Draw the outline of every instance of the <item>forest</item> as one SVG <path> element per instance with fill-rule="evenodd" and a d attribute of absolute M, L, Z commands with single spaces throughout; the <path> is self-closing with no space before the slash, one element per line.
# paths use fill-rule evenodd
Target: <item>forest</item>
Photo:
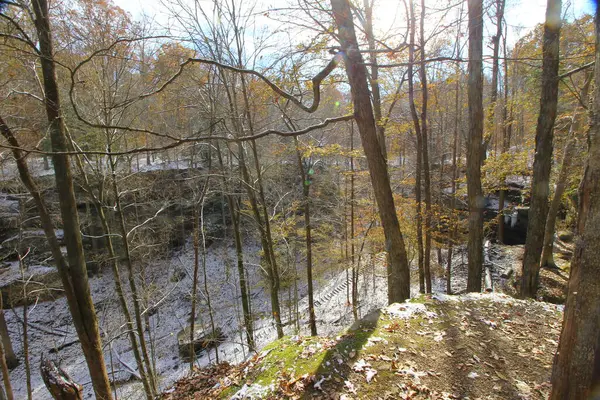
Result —
<path fill-rule="evenodd" d="M 136 3 L 132 0 L 0 0 L 0 400 L 28 399 L 470 399 L 600 399 L 600 91 L 600 10 L 595 1 L 546 0 L 542 6 L 523 0 L 157 0 Z"/>

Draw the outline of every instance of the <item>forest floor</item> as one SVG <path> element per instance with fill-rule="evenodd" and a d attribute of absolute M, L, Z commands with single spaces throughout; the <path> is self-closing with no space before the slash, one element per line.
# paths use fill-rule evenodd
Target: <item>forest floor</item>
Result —
<path fill-rule="evenodd" d="M 192 376 L 178 382 L 175 387 L 163 395 L 164 400 L 229 398 L 234 399 L 258 398 L 281 399 L 317 398 L 342 400 L 365 399 L 546 399 L 550 388 L 549 380 L 562 320 L 562 306 L 541 302 L 518 300 L 503 294 L 491 293 L 453 296 L 438 294 L 417 297 L 406 303 L 392 305 L 371 313 L 339 335 L 327 337 L 310 337 L 290 336 L 271 343 L 253 358 L 239 365 L 222 364 L 198 371 Z"/>
<path fill-rule="evenodd" d="M 353 323 L 352 308 L 347 302 L 348 284 L 345 270 L 329 271 L 315 278 L 315 305 L 319 338 L 307 339 L 297 335 L 308 335 L 306 287 L 302 265 L 298 269 L 298 320 L 286 304 L 295 297 L 291 287 L 280 293 L 284 305 L 287 341 L 279 342 L 269 313 L 268 292 L 262 283 L 257 265 L 259 246 L 247 242 L 245 254 L 255 316 L 255 337 L 258 349 L 274 349 L 280 347 L 300 348 L 311 343 L 328 351 L 363 339 L 366 334 L 354 333 L 338 338 L 341 332 Z M 152 330 L 152 343 L 161 388 L 165 389 L 189 375 L 189 363 L 179 358 L 176 333 L 189 323 L 190 298 L 193 264 L 193 252 L 189 244 L 175 252 L 169 260 L 159 260 L 146 267 L 148 298 L 156 311 L 148 317 Z M 214 374 L 214 379 L 233 379 L 227 375 L 240 373 L 246 367 L 259 362 L 260 356 L 248 359 L 248 353 L 240 333 L 240 311 L 236 271 L 231 265 L 236 250 L 230 245 L 215 243 L 209 248 L 206 263 L 209 291 L 213 304 L 215 325 L 223 330 L 227 338 L 219 347 L 219 359 L 237 366 L 214 365 L 216 356 L 215 349 L 201 352 L 195 362 L 200 374 Z M 91 384 L 64 297 L 51 301 L 40 301 L 29 307 L 29 350 L 32 367 L 32 384 L 34 399 L 50 399 L 39 374 L 39 360 L 42 354 L 58 360 L 71 376 L 84 387 L 86 397 L 91 395 Z M 91 291 L 100 320 L 110 378 L 116 385 L 120 398 L 137 399 L 145 398 L 141 386 L 122 365 L 136 366 L 127 337 L 118 334 L 123 324 L 110 270 L 105 270 L 90 279 Z M 383 258 L 379 256 L 372 264 L 368 259 L 361 265 L 359 318 L 370 315 L 385 306 L 387 286 Z M 514 283 L 518 277 L 522 246 L 493 246 L 491 255 L 494 292 L 514 293 Z M 547 346 L 548 358 L 554 351 L 552 344 L 544 339 L 557 340 L 553 333 L 542 331 L 516 331 L 521 325 L 501 320 L 499 311 L 480 309 L 472 303 L 475 315 L 479 315 L 513 328 L 516 336 L 508 336 L 516 348 L 534 343 L 529 340 L 518 340 L 519 336 L 532 334 L 539 343 Z M 441 331 L 444 324 L 446 343 L 455 333 L 449 326 L 459 327 L 458 314 L 443 310 L 462 303 L 445 302 L 434 306 L 439 318 L 432 319 L 431 330 Z M 16 356 L 23 360 L 22 323 L 23 307 L 17 307 L 5 313 Z M 457 247 L 453 258 L 452 287 L 453 293 L 462 293 L 466 287 L 466 250 Z M 424 347 L 413 357 L 417 362 L 421 352 L 432 358 L 417 365 L 431 365 L 428 370 L 443 373 L 445 367 L 434 364 L 435 359 L 456 365 L 468 362 L 443 357 L 444 351 L 436 347 Z M 521 315 L 509 313 L 511 321 L 533 326 L 539 324 L 536 318 L 537 303 L 531 303 L 531 312 L 527 312 L 528 303 L 510 300 L 523 309 Z M 17 398 L 25 398 L 26 389 L 25 368 L 22 362 L 10 375 Z M 542 292 L 554 285 L 556 294 L 564 293 L 565 280 L 554 272 L 542 271 Z M 209 320 L 203 279 L 199 281 L 199 324 L 206 327 Z M 445 292 L 444 270 L 436 269 L 434 273 L 433 292 Z M 507 360 L 507 369 L 512 370 L 512 353 L 503 349 L 495 354 Z M 302 379 L 293 387 L 306 383 L 310 395 L 323 396 L 322 392 L 313 390 L 314 384 Z M 420 320 L 411 318 L 408 325 L 401 327 L 409 334 Z M 413 273 L 411 292 L 418 295 L 416 269 Z M 516 270 L 509 278 L 503 278 L 502 273 L 508 265 Z M 290 352 L 288 362 L 300 363 L 299 353 Z M 307 362 L 320 365 L 323 358 L 315 354 Z M 0 270 L 1 279 L 5 280 L 14 268 Z M 329 380 L 324 387 L 344 393 Z M 277 352 L 272 352 L 264 360 L 274 363 Z M 480 370 L 480 378 L 465 381 L 472 384 L 485 380 Z M 429 336 L 413 336 L 417 345 Z M 463 345 L 477 345 L 468 336 Z M 255 379 L 250 373 L 237 382 Z M 398 342 L 397 347 L 408 349 L 414 347 Z M 363 360 L 379 368 L 376 360 L 367 359 Z M 491 334 L 505 335 L 502 330 L 495 329 Z M 368 337 L 383 337 L 380 330 Z M 541 368 L 542 363 L 536 361 L 531 368 Z M 510 308 L 508 298 L 500 306 Z M 484 360 L 484 355 L 477 353 L 477 357 Z M 560 324 L 560 316 L 555 316 L 556 322 Z M 497 341 L 486 335 L 485 340 Z M 211 398 L 198 394 L 196 398 Z M 493 365 L 498 361 L 485 360 Z M 457 357 L 465 355 L 459 351 Z M 426 384 L 430 381 L 420 378 Z"/>

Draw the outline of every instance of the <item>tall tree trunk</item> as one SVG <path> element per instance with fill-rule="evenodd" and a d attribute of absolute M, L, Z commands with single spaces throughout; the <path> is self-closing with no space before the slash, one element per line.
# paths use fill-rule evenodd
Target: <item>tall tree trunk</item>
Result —
<path fill-rule="evenodd" d="M 582 113 L 582 108 L 578 106 L 573 115 L 568 137 L 563 153 L 563 157 L 559 173 L 556 184 L 554 195 L 549 207 L 545 228 L 543 245 L 540 264 L 540 267 L 556 267 L 553 256 L 553 250 L 555 227 L 557 217 L 561 202 L 562 197 L 566 188 L 568 173 L 571 165 L 576 143 L 575 138 L 576 132 L 580 129 Z M 592 75 L 590 73 L 586 78 L 581 94 L 580 98 L 586 101 L 588 97 Z"/>
<path fill-rule="evenodd" d="M 271 246 L 268 239 L 268 234 L 266 230 L 264 219 L 269 217 L 268 214 L 264 216 L 260 212 L 256 194 L 251 186 L 252 181 L 246 164 L 243 146 L 241 142 L 238 142 L 239 150 L 239 163 L 242 179 L 246 188 L 252 211 L 260 233 L 261 243 L 267 268 L 266 267 L 270 288 L 271 311 L 275 324 L 278 338 L 283 338 L 283 326 L 281 320 L 281 315 L 279 297 L 279 284 L 274 271 L 278 266 L 273 264 L 274 257 L 271 256 Z"/>
<path fill-rule="evenodd" d="M 350 244 L 351 257 L 350 255 L 352 276 L 351 283 L 351 294 L 352 310 L 355 321 L 358 320 L 358 275 L 356 262 L 355 245 L 355 175 L 354 158 L 353 154 L 354 150 L 354 122 L 351 120 L 350 148 L 351 152 L 350 161 L 350 239 L 351 237 Z"/>
<path fill-rule="evenodd" d="M 141 295 L 138 291 L 133 263 L 129 246 L 129 241 L 125 224 L 125 218 L 123 212 L 120 195 L 117 184 L 116 167 L 116 163 L 111 153 L 110 143 L 107 147 L 109 152 L 108 161 L 110 167 L 111 177 L 111 182 L 118 222 L 118 227 L 122 242 L 125 264 L 127 268 L 128 275 L 127 277 L 133 300 L 135 324 L 136 331 L 140 345 L 141 355 L 143 361 L 149 388 L 152 395 L 157 394 L 156 376 L 153 371 L 151 360 L 148 352 L 142 319 Z"/>
<path fill-rule="evenodd" d="M 505 0 L 495 0 L 496 14 L 496 32 L 492 38 L 493 50 L 492 73 L 492 77 L 490 99 L 489 113 L 488 117 L 489 125 L 492 128 L 489 136 L 484 139 L 484 148 L 482 152 L 483 161 L 487 156 L 487 152 L 489 145 L 494 139 L 499 131 L 497 121 L 498 92 L 499 70 L 499 61 L 500 41 L 502 34 L 502 23 L 504 12 Z"/>
<path fill-rule="evenodd" d="M 543 57 L 540 108 L 536 130 L 535 151 L 531 189 L 531 200 L 528 218 L 528 224 L 523 263 L 520 296 L 524 298 L 536 296 L 539 282 L 539 265 L 543 245 L 545 225 L 548 211 L 549 181 L 551 169 L 553 142 L 553 131 L 557 110 L 558 90 L 559 80 L 558 76 L 559 64 L 559 45 L 561 21 L 561 0 L 548 0 L 544 30 L 543 47 Z"/>
<path fill-rule="evenodd" d="M 482 0 L 468 0 L 469 49 L 468 76 L 469 139 L 467 147 L 467 184 L 469 215 L 468 252 L 468 269 L 467 292 L 480 292 L 482 284 L 483 248 L 483 200 L 481 178 L 483 127 L 483 82 L 482 59 L 483 24 L 483 7 Z"/>
<path fill-rule="evenodd" d="M 220 333 L 216 328 L 210 292 L 208 286 L 208 279 L 206 265 L 207 251 L 204 217 L 205 191 L 203 192 L 199 216 L 200 221 L 199 228 L 201 237 L 202 251 L 202 261 L 203 283 L 208 310 L 211 329 L 211 338 L 215 348 L 215 359 L 217 364 L 219 364 L 219 353 L 218 355 L 219 347 Z M 205 186 L 203 190 L 206 191 L 209 181 L 208 177 Z M 209 168 L 210 166 L 210 156 L 209 154 Z M 198 212 L 196 216 L 198 218 Z M 209 153 L 210 155 L 210 148 Z"/>
<path fill-rule="evenodd" d="M 269 273 L 272 310 L 277 332 L 279 338 L 283 337 L 283 326 L 281 320 L 280 302 L 279 299 L 280 281 L 279 272 L 273 239 L 271 233 L 270 220 L 265 196 L 261 170 L 255 140 L 250 140 L 250 146 L 252 151 L 254 164 L 256 172 L 256 183 L 259 203 L 256 200 L 256 196 L 253 194 L 255 200 L 253 206 L 257 222 L 261 223 L 262 228 L 261 232 L 262 236 L 263 250 L 268 261 Z M 243 98 L 243 111 L 244 121 L 247 125 L 249 135 L 254 135 L 254 124 L 250 101 L 245 76 L 241 74 L 240 79 Z M 231 21 L 233 25 L 236 46 L 238 67 L 244 68 L 243 50 L 241 32 L 236 15 L 236 7 L 232 1 L 231 16 Z M 262 222 L 260 216 L 261 211 L 263 215 Z M 238 132 L 243 132 L 243 129 L 238 129 Z"/>
<path fill-rule="evenodd" d="M 556 266 L 553 255 L 554 236 L 556 220 L 560 206 L 562 197 L 566 188 L 568 171 L 570 168 L 575 146 L 575 141 L 573 138 L 569 138 L 567 144 L 565 145 L 563 157 L 560 170 L 555 189 L 554 195 L 549 207 L 548 214 L 545 226 L 544 239 L 541 257 L 540 267 L 556 268 Z"/>
<path fill-rule="evenodd" d="M 417 246 L 418 254 L 419 288 L 420 293 L 425 293 L 426 289 L 425 280 L 424 257 L 423 231 L 422 214 L 422 165 L 423 151 L 421 125 L 414 98 L 414 82 L 415 42 L 416 20 L 414 10 L 414 1 L 411 0 L 409 8 L 410 17 L 409 66 L 408 64 L 409 104 L 410 110 L 415 130 L 416 142 L 416 170 L 415 189 L 416 211 Z"/>
<path fill-rule="evenodd" d="M 423 166 L 422 168 L 424 180 L 425 214 L 425 222 L 424 231 L 425 235 L 424 258 L 424 269 L 426 292 L 430 294 L 432 290 L 431 273 L 431 245 L 432 241 L 431 234 L 431 225 L 432 217 L 431 204 L 432 200 L 431 193 L 431 178 L 429 160 L 428 117 L 427 113 L 428 103 L 428 92 L 427 75 L 425 59 L 425 0 L 421 0 L 420 33 L 420 76 L 422 95 L 421 122 L 422 146 L 422 160 Z"/>
<path fill-rule="evenodd" d="M 458 221 L 455 217 L 456 207 L 456 191 L 458 175 L 458 160 L 460 157 L 460 151 L 459 132 L 461 121 L 462 111 L 461 113 L 460 92 L 461 87 L 460 82 L 460 68 L 457 62 L 456 69 L 455 106 L 455 116 L 453 136 L 452 157 L 452 172 L 451 193 L 452 197 L 451 202 L 451 209 L 452 215 L 451 222 L 452 226 L 448 241 L 449 242 L 448 251 L 446 285 L 446 290 L 448 294 L 452 294 L 451 279 L 453 248 L 453 243 L 458 233 Z"/>
<path fill-rule="evenodd" d="M 577 240 L 571 267 L 567 300 L 565 307 L 563 326 L 557 353 L 555 357 L 552 378 L 551 400 L 576 399 L 589 399 L 596 398 L 600 390 L 600 92 L 595 90 L 591 107 L 588 143 L 588 158 L 583 179 L 580 188 L 578 226 L 579 236 Z M 596 82 L 600 81 L 600 8 L 596 8 L 595 27 L 596 32 L 595 75 Z"/>
<path fill-rule="evenodd" d="M 334 17 L 338 29 L 340 42 L 344 57 L 346 70 L 349 79 L 354 107 L 354 112 L 362 143 L 369 167 L 369 171 L 384 231 L 389 262 L 388 279 L 388 303 L 401 302 L 410 297 L 410 273 L 404 240 L 400 228 L 396 212 L 386 164 L 380 149 L 376 131 L 376 125 L 371 104 L 367 82 L 367 72 L 361 55 L 359 51 L 350 6 L 348 0 L 331 0 Z"/>
<path fill-rule="evenodd" d="M 461 77 L 461 70 L 458 60 L 455 65 L 455 95 L 454 102 L 455 116 L 453 128 L 452 162 L 451 201 L 451 231 L 448 238 L 448 248 L 446 272 L 446 288 L 447 294 L 452 294 L 452 288 L 451 282 L 452 274 L 452 262 L 454 241 L 458 233 L 458 221 L 456 217 L 456 191 L 458 175 L 458 160 L 460 157 L 460 150 L 459 131 L 461 126 L 462 112 L 462 106 L 460 101 L 462 92 Z M 454 54 L 458 55 L 460 51 L 460 41 L 461 33 L 460 28 L 463 18 L 463 5 L 462 3 L 459 10 Z"/>
<path fill-rule="evenodd" d="M 115 253 L 111 229 L 105 211 L 105 204 L 104 181 L 100 180 L 98 191 L 98 195 L 96 195 L 90 183 L 80 155 L 75 156 L 75 164 L 80 177 L 83 182 L 83 187 L 90 197 L 102 226 L 102 231 L 105 237 L 105 244 L 110 262 L 117 295 L 126 323 L 128 335 L 134 356 L 147 399 L 150 400 L 153 396 L 141 356 L 134 325 L 125 293 L 123 289 L 121 276 L 119 266 L 119 259 Z M 70 134 L 69 141 L 72 150 L 79 150 Z"/>
<path fill-rule="evenodd" d="M 506 33 L 503 38 L 504 60 L 503 64 L 504 74 L 504 95 L 502 113 L 502 143 L 501 152 L 504 153 L 508 152 L 510 147 L 510 139 L 512 127 L 512 122 L 509 123 L 508 114 L 508 97 L 509 85 L 507 40 Z M 504 242 L 504 207 L 506 196 L 506 192 L 503 186 L 499 192 L 499 200 L 497 220 L 497 242 L 503 244 Z M 503 176 L 501 184 L 505 186 L 505 179 Z"/>
<path fill-rule="evenodd" d="M 316 319 L 314 307 L 314 296 L 312 271 L 313 267 L 312 258 L 312 238 L 310 212 L 310 178 L 309 171 L 305 171 L 301 153 L 297 137 L 294 137 L 294 141 L 299 170 L 303 191 L 304 213 L 306 252 L 307 283 L 308 299 L 309 324 L 312 337 L 317 335 Z M 295 264 L 295 260 L 291 261 Z"/>
<path fill-rule="evenodd" d="M 227 194 L 227 205 L 229 210 L 232 223 L 232 228 L 236 252 L 236 262 L 241 295 L 242 306 L 246 339 L 250 352 L 254 351 L 255 347 L 253 328 L 253 324 L 250 299 L 243 258 L 243 246 L 240 225 L 239 211 L 231 189 L 224 174 L 224 165 L 219 143 L 216 143 L 217 156 L 221 170 L 223 171 L 223 176 L 222 180 L 223 186 Z"/>
<path fill-rule="evenodd" d="M 502 137 L 501 152 L 505 152 L 504 146 L 505 118 L 502 121 L 502 125 L 498 124 L 498 118 L 497 114 L 498 106 L 498 97 L 499 63 L 500 42 L 503 30 L 502 23 L 504 15 L 505 0 L 496 0 L 496 33 L 492 38 L 493 48 L 492 83 L 490 98 L 491 102 L 489 110 L 490 112 L 488 118 L 492 131 L 489 137 L 485 141 L 486 145 L 483 152 L 484 159 L 487 154 L 487 149 L 490 142 L 502 131 L 503 133 Z M 498 236 L 502 236 L 503 242 L 503 230 L 504 226 L 503 213 L 505 198 L 505 190 L 499 190 L 499 201 L 497 221 Z M 501 115 L 505 117 L 505 111 Z M 508 79 L 505 74 L 504 80 Z M 507 109 L 504 106 L 503 110 Z M 504 63 L 506 66 L 506 59 Z"/>
<path fill-rule="evenodd" d="M 96 398 L 100 400 L 112 399 L 112 394 L 102 351 L 102 345 L 98 327 L 98 323 L 90 291 L 79 223 L 70 165 L 68 157 L 59 153 L 69 151 L 61 111 L 53 53 L 47 0 L 33 0 L 36 30 L 38 35 L 46 110 L 52 147 L 54 168 L 68 257 L 68 266 L 65 266 L 63 285 L 67 279 L 72 287 L 73 298 L 69 301 L 70 309 L 89 370 Z"/>

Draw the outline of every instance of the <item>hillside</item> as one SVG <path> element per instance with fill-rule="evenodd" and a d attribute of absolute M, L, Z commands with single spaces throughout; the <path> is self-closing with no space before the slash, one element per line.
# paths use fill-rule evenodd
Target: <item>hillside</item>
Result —
<path fill-rule="evenodd" d="M 286 337 L 270 344 L 251 360 L 238 365 L 224 364 L 196 371 L 194 375 L 181 380 L 163 394 L 163 400 L 196 399 L 305 398 L 344 399 L 542 399 L 547 398 L 550 388 L 549 379 L 562 321 L 562 306 L 547 303 L 517 300 L 502 294 L 473 294 L 454 296 L 436 295 L 413 299 L 406 303 L 393 305 L 373 312 L 336 337 Z"/>

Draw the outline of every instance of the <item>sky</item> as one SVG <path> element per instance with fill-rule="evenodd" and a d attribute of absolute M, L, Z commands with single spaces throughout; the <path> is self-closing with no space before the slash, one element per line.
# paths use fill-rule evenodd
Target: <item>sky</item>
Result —
<path fill-rule="evenodd" d="M 506 0 L 506 19 L 508 23 L 512 28 L 521 32 L 525 32 L 531 29 L 537 24 L 542 23 L 544 20 L 546 5 L 546 0 Z M 140 17 L 142 13 L 155 16 L 157 20 L 164 23 L 166 19 L 165 13 L 160 11 L 164 9 L 162 2 L 168 3 L 168 0 L 113 0 L 115 4 L 127 11 L 136 19 Z M 567 12 L 569 19 L 574 15 L 578 17 L 585 13 L 593 14 L 594 4 L 594 0 L 563 0 L 563 12 Z M 375 4 L 376 13 L 385 25 L 385 22 L 391 22 L 396 10 L 401 4 L 400 0 L 377 0 Z M 265 9 L 286 4 L 286 1 L 276 0 L 258 0 L 258 4 L 263 3 Z M 425 3 L 434 7 L 441 3 L 445 3 L 445 1 L 433 0 L 427 0 Z M 203 3 L 210 3 L 212 0 L 199 0 Z"/>
<path fill-rule="evenodd" d="M 508 25 L 508 37 L 507 41 L 510 47 L 520 38 L 533 29 L 536 25 L 544 22 L 547 0 L 506 0 L 505 20 Z M 171 20 L 168 9 L 171 2 L 191 3 L 195 0 L 113 0 L 115 4 L 131 14 L 134 20 L 140 19 L 143 14 L 151 16 L 158 25 L 165 26 L 169 25 Z M 376 0 L 374 13 L 376 34 L 387 31 L 391 27 L 399 23 L 404 25 L 404 8 L 400 0 Z M 563 0 L 562 5 L 563 16 L 569 20 L 579 17 L 585 14 L 593 14 L 595 0 Z M 256 0 L 258 10 L 282 7 L 294 0 Z M 256 21 L 258 25 L 263 24 L 272 31 L 277 27 L 279 23 L 270 18 L 264 17 L 259 13 Z M 459 0 L 425 0 L 428 8 L 439 8 L 449 3 L 456 4 Z M 488 29 L 496 29 L 490 24 L 486 29 L 485 34 L 490 37 L 493 33 Z M 198 0 L 201 4 L 210 5 L 213 0 Z M 434 23 L 440 18 L 432 14 L 429 19 Z M 447 18 L 456 18 L 455 12 Z M 491 0 L 484 0 L 484 4 L 489 2 Z M 296 38 L 301 38 L 302 32 Z"/>

